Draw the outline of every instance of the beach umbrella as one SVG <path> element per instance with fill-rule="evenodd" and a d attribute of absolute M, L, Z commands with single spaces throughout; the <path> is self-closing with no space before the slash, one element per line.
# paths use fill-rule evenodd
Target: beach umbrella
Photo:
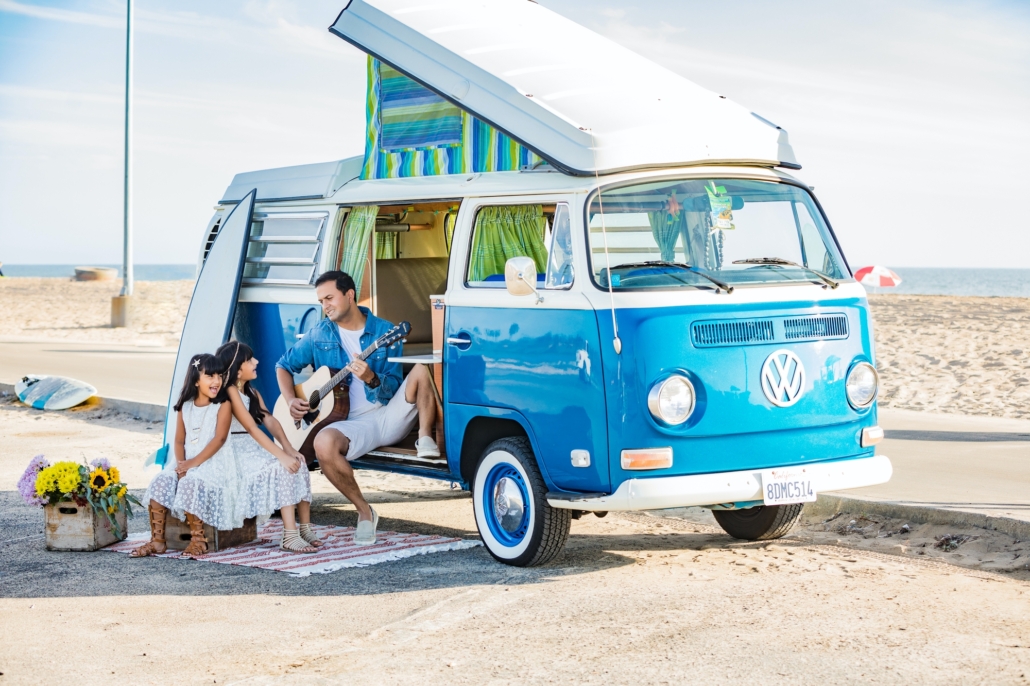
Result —
<path fill-rule="evenodd" d="M 893 287 L 902 283 L 902 279 L 893 271 L 883 266 L 867 266 L 856 271 L 854 275 L 855 279 L 864 285 L 874 287 Z"/>

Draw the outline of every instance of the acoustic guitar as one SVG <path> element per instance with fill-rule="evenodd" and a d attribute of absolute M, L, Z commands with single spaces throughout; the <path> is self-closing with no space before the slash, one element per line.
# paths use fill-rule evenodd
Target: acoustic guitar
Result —
<path fill-rule="evenodd" d="M 300 420 L 296 420 L 291 416 L 289 404 L 283 395 L 277 399 L 272 414 L 281 424 L 288 440 L 292 446 L 301 446 L 297 448 L 310 465 L 316 460 L 313 445 L 315 437 L 320 430 L 331 424 L 348 418 L 350 406 L 349 395 L 349 384 L 343 382 L 351 372 L 349 366 L 338 370 L 323 366 L 316 370 L 312 376 L 294 387 L 296 397 L 309 402 L 309 412 Z M 410 322 L 404 321 L 395 326 L 360 353 L 355 359 L 364 361 L 378 349 L 388 347 L 399 340 L 403 340 L 411 331 Z"/>

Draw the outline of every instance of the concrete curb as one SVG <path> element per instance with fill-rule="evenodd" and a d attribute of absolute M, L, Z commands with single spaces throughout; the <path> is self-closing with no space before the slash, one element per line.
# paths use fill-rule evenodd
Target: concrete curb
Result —
<path fill-rule="evenodd" d="M 83 408 L 91 406 L 99 406 L 112 411 L 128 414 L 137 419 L 152 422 L 165 422 L 166 406 L 116 398 L 106 398 L 95 396 L 78 407 Z M 0 391 L 14 395 L 15 391 L 13 384 L 0 383 Z"/>
<path fill-rule="evenodd" d="M 972 527 L 998 531 L 1009 535 L 1019 540 L 1030 540 L 1030 521 L 1026 521 L 945 508 L 901 504 L 895 502 L 879 501 L 825 494 L 819 494 L 817 502 L 805 504 L 804 516 L 827 519 L 838 513 L 867 514 L 906 520 L 917 523 L 932 524 L 960 527 Z"/>

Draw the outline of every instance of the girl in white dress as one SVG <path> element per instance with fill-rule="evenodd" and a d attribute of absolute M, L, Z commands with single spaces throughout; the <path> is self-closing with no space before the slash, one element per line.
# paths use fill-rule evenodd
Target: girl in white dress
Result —
<path fill-rule="evenodd" d="M 231 406 L 220 397 L 223 381 L 224 364 L 211 354 L 200 354 L 191 358 L 182 391 L 174 407 L 177 412 L 175 439 L 173 443 L 174 457 L 149 485 L 144 502 L 148 501 L 152 540 L 131 553 L 134 558 L 166 552 L 165 533 L 166 516 L 169 510 L 178 518 L 184 518 L 191 530 L 191 540 L 182 557 L 191 558 L 207 553 L 204 523 L 220 530 L 229 530 L 242 526 L 242 519 L 239 515 L 238 497 L 239 471 L 231 446 L 227 444 L 232 416 Z"/>
<path fill-rule="evenodd" d="M 258 363 L 250 347 L 237 341 L 231 341 L 218 349 L 217 355 L 226 368 L 226 393 L 232 407 L 233 418 L 230 433 L 230 440 L 240 468 L 240 505 L 244 517 L 267 516 L 279 509 L 284 527 L 281 549 L 292 552 L 312 553 L 323 544 L 310 525 L 311 492 L 309 472 L 304 458 L 288 441 L 280 424 L 271 414 L 251 382 L 257 378 L 256 368 Z M 265 426 L 283 448 L 278 446 L 260 429 Z"/>

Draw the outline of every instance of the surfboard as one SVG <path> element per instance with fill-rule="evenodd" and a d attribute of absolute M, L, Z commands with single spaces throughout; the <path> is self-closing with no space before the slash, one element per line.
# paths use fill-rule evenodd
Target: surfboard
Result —
<path fill-rule="evenodd" d="M 53 410 L 65 410 L 80 404 L 96 394 L 98 389 L 87 383 L 66 377 L 32 374 L 25 377 L 15 385 L 15 392 L 20 401 L 36 409 Z"/>

